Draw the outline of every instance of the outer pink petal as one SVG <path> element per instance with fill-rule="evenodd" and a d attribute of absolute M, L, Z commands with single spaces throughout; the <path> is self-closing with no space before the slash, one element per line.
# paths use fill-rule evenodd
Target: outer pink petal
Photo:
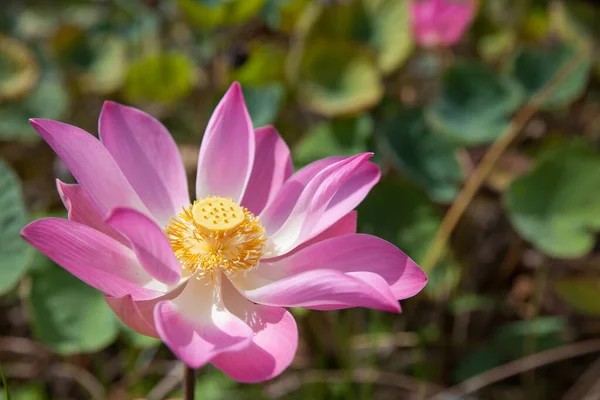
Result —
<path fill-rule="evenodd" d="M 253 334 L 252 329 L 241 320 L 226 309 L 222 302 L 220 292 L 220 285 L 207 280 L 192 278 L 179 296 L 170 301 L 163 301 L 157 304 L 154 313 L 156 328 L 161 338 L 178 357 L 189 366 L 197 369 L 222 352 L 239 350 L 249 345 Z"/>
<path fill-rule="evenodd" d="M 400 300 L 414 296 L 427 284 L 427 277 L 414 261 L 394 245 L 375 236 L 363 234 L 350 234 L 335 237 L 319 242 L 277 262 L 279 271 L 282 276 L 297 274 L 314 269 L 315 265 L 345 273 L 356 273 L 365 272 L 374 273 L 382 277 L 390 288 L 395 298 Z"/>
<path fill-rule="evenodd" d="M 147 209 L 139 198 L 106 148 L 94 137 L 88 133 L 76 127 L 55 121 L 40 119 L 33 119 L 29 121 L 42 137 L 65 163 L 78 182 L 93 201 L 102 217 L 106 217 L 112 209 L 119 207 L 127 207 L 136 209 L 147 214 Z"/>
<path fill-rule="evenodd" d="M 268 126 L 255 130 L 256 148 L 253 167 L 249 182 L 241 204 L 257 215 L 263 210 L 265 206 L 275 195 L 281 188 L 284 183 L 293 173 L 293 167 L 289 148 L 274 127 Z"/>
<path fill-rule="evenodd" d="M 344 273 L 329 269 L 314 269 L 296 274 L 277 277 L 281 274 L 275 270 L 279 267 L 277 262 L 269 265 L 261 265 L 249 275 L 232 277 L 232 281 L 236 287 L 245 297 L 254 302 L 266 305 L 288 307 L 302 307 L 322 310 L 361 307 L 371 308 L 394 312 L 400 312 L 400 306 L 390 290 L 377 290 L 370 283 Z"/>
<path fill-rule="evenodd" d="M 138 307 L 137 302 L 133 301 L 131 295 L 127 295 L 122 297 L 117 297 L 105 296 L 105 300 L 114 313 L 119 317 L 124 324 L 134 331 L 147 336 L 158 338 L 158 334 L 150 321 L 153 321 L 143 314 Z"/>
<path fill-rule="evenodd" d="M 224 282 L 223 289 L 223 296 L 225 305 L 230 311 L 241 319 L 253 329 L 254 335 L 249 346 L 241 350 L 221 353 L 212 359 L 211 363 L 218 367 L 235 380 L 248 383 L 260 382 L 274 378 L 287 368 L 294 358 L 298 342 L 298 330 L 293 316 L 283 308 L 257 305 L 252 303 L 240 295 L 234 287 L 228 282 Z"/>
<path fill-rule="evenodd" d="M 382 294 L 387 300 L 391 306 L 386 305 L 385 311 L 400 312 L 401 308 L 399 304 L 396 300 L 390 300 L 394 298 L 387 283 L 381 276 L 371 272 L 360 271 L 362 272 L 352 272 L 347 274 L 347 276 L 355 278 L 364 283 L 368 290 Z M 374 307 L 368 303 L 358 302 L 350 302 L 346 303 L 325 303 L 310 307 L 312 309 L 325 311 L 328 310 L 334 310 L 353 307 L 359 307 L 380 308 L 376 306 Z"/>
<path fill-rule="evenodd" d="M 215 110 L 208 124 L 202 143 L 199 156 L 196 189 L 197 198 L 203 198 L 210 195 L 225 197 L 230 197 L 238 204 L 242 199 L 251 174 L 254 161 L 255 149 L 254 133 L 252 123 L 246 107 L 241 88 L 238 83 L 233 83 Z"/>
<path fill-rule="evenodd" d="M 55 262 L 83 281 L 101 291 L 112 296 L 119 297 L 129 294 L 136 300 L 143 300 L 158 297 L 162 293 L 143 287 L 152 284 L 152 279 L 140 265 L 131 250 L 113 239 L 87 226 L 67 220 L 56 218 L 45 218 L 31 223 L 24 228 L 21 233 L 24 239 Z"/>
<path fill-rule="evenodd" d="M 271 205 L 265 210 L 263 222 L 265 226 L 269 240 L 267 257 L 275 257 L 286 253 L 305 241 L 315 236 L 330 226 L 354 208 L 367 193 L 374 183 L 372 174 L 362 174 L 361 169 L 372 155 L 371 153 L 365 153 L 356 156 L 347 158 L 330 165 L 318 173 L 306 184 L 291 211 L 283 224 L 279 227 L 273 223 Z M 289 192 L 282 189 L 278 195 L 286 197 L 291 196 Z M 379 179 L 378 170 L 367 169 L 377 174 L 374 178 Z M 336 197 L 338 193 L 344 194 L 344 198 Z M 353 176 L 359 177 L 357 181 L 352 180 Z M 281 220 L 279 216 L 275 215 L 275 219 Z M 278 208 L 280 204 L 276 204 L 273 208 Z M 352 185 L 349 189 L 347 185 Z"/>
<path fill-rule="evenodd" d="M 134 301 L 130 295 L 119 297 L 113 297 L 106 295 L 105 300 L 110 307 L 121 320 L 124 323 L 131 329 L 141 334 L 157 338 L 160 338 L 155 328 L 154 315 L 154 309 L 157 303 L 167 300 L 170 300 L 178 296 L 186 286 L 187 282 L 185 282 L 162 296 L 150 300 Z"/>
<path fill-rule="evenodd" d="M 330 238 L 314 244 L 283 258 L 261 262 L 260 266 L 243 276 L 231 278 L 233 282 L 243 295 L 253 301 L 263 304 L 328 309 L 359 306 L 392 310 L 399 307 L 396 300 L 413 296 L 425 286 L 427 278 L 417 265 L 401 251 L 391 244 L 374 236 L 358 234 L 351 234 Z"/>
<path fill-rule="evenodd" d="M 304 189 L 307 185 L 318 173 L 348 158 L 335 156 L 319 160 L 308 165 L 289 178 L 273 200 L 260 215 L 261 221 L 267 228 L 268 232 L 274 233 L 286 222 Z M 359 166 L 357 172 L 346 182 L 342 184 L 338 192 L 330 202 L 313 234 L 317 234 L 333 224 L 340 218 L 356 207 L 361 202 L 371 189 L 379 181 L 380 172 L 377 166 L 369 161 Z"/>
<path fill-rule="evenodd" d="M 333 237 L 356 233 L 357 229 L 357 211 L 352 211 L 343 217 L 327 229 L 311 239 L 303 243 L 291 251 L 277 259 L 288 257 L 295 254 L 301 250 L 314 244 Z M 266 259 L 265 262 L 271 262 L 276 259 Z"/>
<path fill-rule="evenodd" d="M 174 284 L 180 281 L 181 273 L 181 267 L 173 251 L 169 241 L 159 226 L 149 218 L 135 210 L 131 209 L 119 208 L 112 212 L 107 220 L 107 224 L 116 229 L 123 235 L 128 238 L 138 259 L 147 272 L 156 279 L 167 284 Z"/>
<path fill-rule="evenodd" d="M 355 174 L 350 177 L 347 182 L 342 185 L 328 205 L 326 210 L 316 227 L 314 232 L 322 232 L 359 205 L 364 199 L 372 188 L 380 181 L 381 173 L 377 165 L 371 162 L 367 162 L 358 168 Z"/>
<path fill-rule="evenodd" d="M 104 222 L 97 209 L 80 185 L 76 184 L 66 184 L 57 179 L 57 189 L 64 205 L 68 212 L 68 216 L 69 220 L 83 224 L 95 229 L 109 236 L 123 244 L 129 247 L 129 241 L 118 232 Z"/>
<path fill-rule="evenodd" d="M 290 177 L 284 184 L 273 200 L 263 211 L 260 215 L 261 221 L 265 226 L 270 226 L 269 231 L 274 232 L 283 225 L 293 209 L 300 195 L 308 183 L 312 179 L 320 172 L 324 169 L 338 162 L 344 160 L 344 157 L 335 156 L 322 159 L 314 162 L 301 169 Z"/>
<path fill-rule="evenodd" d="M 126 177 L 141 199 L 161 225 L 166 225 L 170 217 L 180 212 L 182 206 L 189 206 L 189 196 L 186 176 L 181 156 L 172 137 L 164 126 L 158 120 L 143 112 L 134 108 L 108 101 L 104 103 L 99 122 L 99 132 L 101 140 L 123 172 Z"/>

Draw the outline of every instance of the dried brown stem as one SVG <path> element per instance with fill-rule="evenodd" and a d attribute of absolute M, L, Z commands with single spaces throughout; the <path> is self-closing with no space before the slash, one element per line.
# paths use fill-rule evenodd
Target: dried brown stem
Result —
<path fill-rule="evenodd" d="M 562 398 L 562 400 L 591 400 L 600 398 L 600 356 L 595 362 L 590 365 L 571 388 L 566 392 Z"/>
<path fill-rule="evenodd" d="M 156 386 L 154 386 L 147 396 L 147 400 L 162 400 L 179 385 L 184 377 L 184 373 L 181 364 L 177 362 L 176 365 L 169 370 L 158 383 Z"/>
<path fill-rule="evenodd" d="M 381 371 L 373 369 L 360 368 L 352 371 L 336 370 L 320 370 L 306 371 L 295 373 L 289 373 L 281 378 L 265 387 L 264 392 L 265 396 L 270 399 L 279 399 L 299 389 L 306 384 L 317 383 L 321 382 L 326 383 L 331 383 L 346 382 L 350 381 L 362 383 L 371 383 L 398 388 L 410 393 L 414 396 L 420 390 L 424 390 L 427 396 L 440 390 L 438 385 L 431 383 L 418 380 L 405 375 L 396 373 Z"/>
<path fill-rule="evenodd" d="M 437 393 L 429 398 L 429 400 L 440 400 L 454 397 L 459 398 L 476 392 L 485 387 L 521 373 L 541 367 L 549 364 L 595 352 L 600 352 L 600 339 L 595 339 L 572 344 L 558 348 L 545 351 L 519 359 L 489 370 L 465 381 L 455 386 Z"/>

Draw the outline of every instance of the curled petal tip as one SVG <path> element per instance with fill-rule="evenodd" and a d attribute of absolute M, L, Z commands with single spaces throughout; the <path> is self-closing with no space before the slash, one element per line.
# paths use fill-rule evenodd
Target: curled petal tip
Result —
<path fill-rule="evenodd" d="M 25 226 L 20 230 L 20 234 L 23 239 L 27 241 L 27 234 L 28 228 L 30 224 L 29 224 Z"/>
<path fill-rule="evenodd" d="M 239 98 L 240 100 L 244 99 L 242 88 L 240 83 L 236 81 L 234 81 L 230 86 L 226 93 L 224 97 L 226 97 L 238 100 Z"/>
<path fill-rule="evenodd" d="M 110 100 L 106 100 L 105 102 L 104 100 L 103 106 L 102 108 L 104 109 L 112 107 L 114 107 L 116 108 L 121 106 L 122 105 L 114 101 Z"/>
<path fill-rule="evenodd" d="M 28 121 L 34 128 L 41 125 L 40 122 L 43 120 L 36 118 L 30 118 Z"/>

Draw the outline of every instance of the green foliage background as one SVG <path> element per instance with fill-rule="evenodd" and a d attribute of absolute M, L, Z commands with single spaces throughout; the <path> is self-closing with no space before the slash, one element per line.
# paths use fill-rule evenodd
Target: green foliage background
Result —
<path fill-rule="evenodd" d="M 166 398 L 181 395 L 178 385 L 169 385 L 168 375 L 177 366 L 170 352 L 158 341 L 138 335 L 121 325 L 106 305 L 101 294 L 77 280 L 20 240 L 19 232 L 26 222 L 46 215 L 65 216 L 54 186 L 55 178 L 73 181 L 66 169 L 28 124 L 28 118 L 51 118 L 77 125 L 95 134 L 102 101 L 109 99 L 141 108 L 161 119 L 178 141 L 189 176 L 194 176 L 198 147 L 211 110 L 233 80 L 241 81 L 254 126 L 274 124 L 291 147 L 297 169 L 319 158 L 373 150 L 384 174 L 381 182 L 359 208 L 359 231 L 380 235 L 422 263 L 444 215 L 492 143 L 502 137 L 518 112 L 586 45 L 590 50 L 570 75 L 554 89 L 497 164 L 467 208 L 437 264 L 429 267 L 430 284 L 418 297 L 403 302 L 404 314 L 394 315 L 361 309 L 322 313 L 293 310 L 300 326 L 301 342 L 296 360 L 278 381 L 252 386 L 235 384 L 211 366 L 198 373 L 197 399 L 384 399 L 426 395 L 521 357 L 597 336 L 600 332 L 600 50 L 600 7 L 591 1 L 481 0 L 474 24 L 455 48 L 421 49 L 412 39 L 408 0 L 158 0 L 32 1 L 3 0 L 0 17 L 0 357 L 13 400 Z M 558 399 L 571 388 L 595 358 L 587 355 L 513 377 L 472 394 L 471 399 Z M 416 380 L 403 389 L 396 383 L 408 377 Z"/>

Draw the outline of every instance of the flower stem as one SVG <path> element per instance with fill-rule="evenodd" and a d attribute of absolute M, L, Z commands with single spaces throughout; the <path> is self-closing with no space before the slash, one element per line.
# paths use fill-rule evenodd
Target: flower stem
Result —
<path fill-rule="evenodd" d="M 186 365 L 184 372 L 184 379 L 183 384 L 184 388 L 184 400 L 194 400 L 195 375 L 195 371 L 191 368 Z"/>

